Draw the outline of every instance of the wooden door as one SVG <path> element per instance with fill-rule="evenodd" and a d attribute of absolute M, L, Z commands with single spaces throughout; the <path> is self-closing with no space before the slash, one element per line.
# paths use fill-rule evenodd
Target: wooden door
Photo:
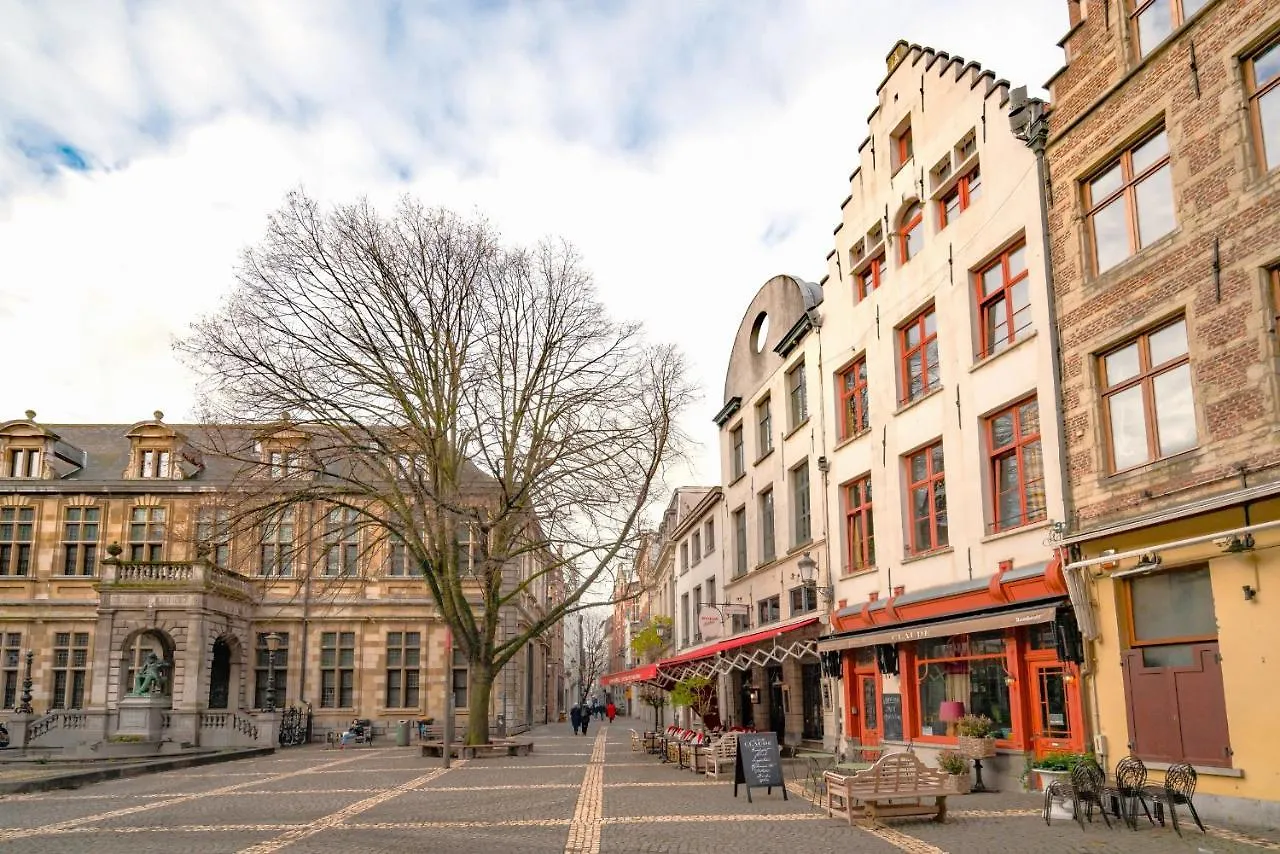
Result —
<path fill-rule="evenodd" d="M 858 673 L 855 678 L 856 690 L 855 702 L 859 713 L 857 718 L 858 726 L 857 734 L 862 744 L 875 745 L 881 743 L 883 730 L 880 712 L 881 707 L 880 686 L 877 673 Z"/>
<path fill-rule="evenodd" d="M 1031 712 L 1029 721 L 1031 744 L 1035 756 L 1040 757 L 1051 752 L 1078 752 L 1082 744 L 1082 722 L 1076 719 L 1079 705 L 1075 700 L 1074 680 L 1068 682 L 1068 676 L 1073 676 L 1071 666 L 1055 661 L 1028 662 Z"/>

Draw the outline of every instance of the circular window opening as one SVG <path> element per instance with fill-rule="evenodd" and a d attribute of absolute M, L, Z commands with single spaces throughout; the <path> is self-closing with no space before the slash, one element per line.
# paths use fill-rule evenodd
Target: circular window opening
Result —
<path fill-rule="evenodd" d="M 758 353 L 762 352 L 767 342 L 769 323 L 768 315 L 762 311 L 755 320 L 752 329 L 752 343 L 754 352 Z"/>

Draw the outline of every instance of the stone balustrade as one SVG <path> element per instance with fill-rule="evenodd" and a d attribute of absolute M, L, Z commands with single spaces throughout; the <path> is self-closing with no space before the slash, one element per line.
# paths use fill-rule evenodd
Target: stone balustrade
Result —
<path fill-rule="evenodd" d="M 251 599 L 256 599 L 258 594 L 254 580 L 246 576 L 214 566 L 202 560 L 185 561 L 135 562 L 108 558 L 102 562 L 102 583 L 106 585 L 140 585 L 151 586 L 156 585 L 193 586 L 206 589 L 220 588 Z"/>

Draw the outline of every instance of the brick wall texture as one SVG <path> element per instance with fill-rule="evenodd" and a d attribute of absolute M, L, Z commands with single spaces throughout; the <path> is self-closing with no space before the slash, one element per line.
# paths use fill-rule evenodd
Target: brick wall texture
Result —
<path fill-rule="evenodd" d="M 1049 146 L 1051 247 L 1063 362 L 1063 403 L 1075 529 L 1084 530 L 1250 485 L 1280 479 L 1276 310 L 1267 269 L 1280 263 L 1280 170 L 1265 171 L 1249 114 L 1243 58 L 1280 35 L 1280 6 L 1272 0 L 1213 0 L 1144 58 L 1139 58 L 1129 15 L 1131 4 L 1087 0 L 1087 15 L 1064 41 L 1069 63 L 1050 83 L 1053 106 Z M 1097 354 L 1158 322 L 1184 313 L 1188 330 L 1198 442 L 1196 449 L 1121 473 L 1110 473 Z M 1136 138 L 1162 122 L 1168 133 L 1177 228 L 1099 276 L 1091 271 L 1082 184 Z"/>

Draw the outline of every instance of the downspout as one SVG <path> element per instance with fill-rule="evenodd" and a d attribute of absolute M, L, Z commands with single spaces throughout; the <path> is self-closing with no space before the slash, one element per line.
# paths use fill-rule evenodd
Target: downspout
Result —
<path fill-rule="evenodd" d="M 819 602 L 819 607 L 826 609 L 820 633 L 824 634 L 830 632 L 834 607 L 834 580 L 829 519 L 829 480 L 830 462 L 826 455 L 826 440 L 825 417 L 827 400 L 824 380 L 822 338 L 822 319 L 815 307 L 810 315 L 817 336 L 818 350 L 819 406 L 820 455 L 818 465 L 821 476 L 822 491 L 824 548 L 827 582 L 823 589 L 831 592 L 826 603 Z M 835 685 L 828 685 L 833 701 L 834 745 L 839 746 L 841 742 L 843 713 L 838 700 L 840 693 Z M 831 681 L 824 673 L 821 678 Z"/>

